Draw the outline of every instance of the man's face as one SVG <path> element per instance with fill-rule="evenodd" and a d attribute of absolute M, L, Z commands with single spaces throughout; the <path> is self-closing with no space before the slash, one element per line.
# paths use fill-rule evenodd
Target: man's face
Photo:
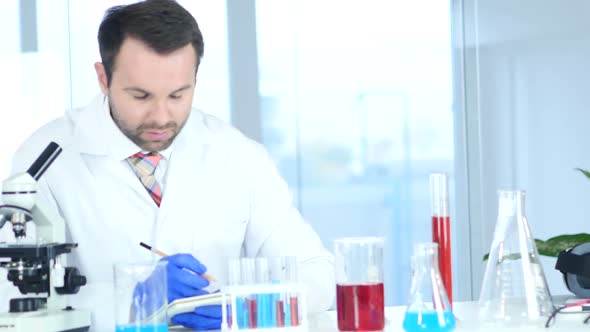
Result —
<path fill-rule="evenodd" d="M 111 115 L 115 123 L 126 136 L 143 150 L 152 151 L 161 151 L 169 147 L 186 122 L 190 112 L 195 87 L 196 63 L 196 57 L 195 52 L 191 44 L 166 55 L 160 55 L 138 40 L 126 37 L 116 58 L 110 86 L 106 86 L 105 76 L 102 80 L 99 72 L 99 80 L 104 93 L 108 95 L 110 105 Z"/>

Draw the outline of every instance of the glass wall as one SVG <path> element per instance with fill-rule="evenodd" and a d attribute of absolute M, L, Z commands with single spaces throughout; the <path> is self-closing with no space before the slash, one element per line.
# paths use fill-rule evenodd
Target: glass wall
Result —
<path fill-rule="evenodd" d="M 263 140 L 297 197 L 303 214 L 319 232 L 326 245 L 331 248 L 333 239 L 342 236 L 380 235 L 386 237 L 387 245 L 386 274 L 386 304 L 405 304 L 410 280 L 410 259 L 413 243 L 431 240 L 428 174 L 433 171 L 444 171 L 453 176 L 453 131 L 450 20 L 450 3 L 443 1 L 287 1 L 271 1 L 259 0 L 257 4 L 257 30 L 259 78 Z"/>
<path fill-rule="evenodd" d="M 590 73 L 590 37 L 587 32 L 590 28 L 590 3 L 584 0 L 564 1 L 551 0 L 497 1 L 465 0 L 465 32 L 464 47 L 465 59 L 467 131 L 471 133 L 467 140 L 470 176 L 470 198 L 472 250 L 472 272 L 475 289 L 479 290 L 485 270 L 485 264 L 481 259 L 489 250 L 493 239 L 498 209 L 497 189 L 515 188 L 527 191 L 527 205 L 526 210 L 533 237 L 543 240 L 566 234 L 588 233 L 590 183 L 576 168 L 590 169 L 590 155 L 588 151 L 590 112 L 590 96 L 587 92 Z M 555 295 L 568 294 L 562 273 L 555 269 L 556 257 L 540 256 L 551 294 Z"/>

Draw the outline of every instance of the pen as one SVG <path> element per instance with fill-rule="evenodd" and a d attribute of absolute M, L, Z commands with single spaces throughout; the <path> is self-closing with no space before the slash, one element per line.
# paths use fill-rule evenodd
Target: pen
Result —
<path fill-rule="evenodd" d="M 165 253 L 152 247 L 152 246 L 145 244 L 147 243 L 141 242 L 140 241 L 140 246 L 141 246 L 160 256 L 161 257 L 166 257 L 169 256 Z M 213 277 L 205 273 L 204 272 L 201 276 L 211 282 L 213 282 L 217 280 Z"/>

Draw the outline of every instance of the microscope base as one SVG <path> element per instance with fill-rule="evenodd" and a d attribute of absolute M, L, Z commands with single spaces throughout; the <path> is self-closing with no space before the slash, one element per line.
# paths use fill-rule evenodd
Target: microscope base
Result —
<path fill-rule="evenodd" d="M 54 310 L 40 309 L 36 311 L 20 313 L 0 313 L 0 331 L 5 332 L 26 332 L 30 331 L 43 332 L 81 332 L 89 330 L 91 323 L 91 315 L 89 311 L 81 310 Z"/>

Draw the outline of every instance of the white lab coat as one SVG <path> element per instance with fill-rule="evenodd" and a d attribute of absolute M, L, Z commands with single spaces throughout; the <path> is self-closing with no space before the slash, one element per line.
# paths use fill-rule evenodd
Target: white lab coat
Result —
<path fill-rule="evenodd" d="M 138 245 L 142 240 L 167 253 L 191 253 L 206 265 L 210 274 L 224 282 L 226 275 L 226 259 L 244 256 L 265 256 L 294 255 L 298 257 L 300 277 L 308 286 L 308 309 L 312 312 L 328 309 L 332 303 L 335 291 L 333 257 L 323 246 L 318 236 L 293 206 L 289 191 L 263 147 L 247 138 L 230 126 L 197 110 L 193 110 L 185 126 L 175 140 L 167 171 L 167 180 L 160 209 L 156 205 L 129 166 L 110 156 L 109 136 L 113 133 L 105 113 L 108 103 L 101 94 L 86 108 L 68 111 L 65 116 L 46 125 L 32 135 L 17 152 L 14 159 L 14 172 L 24 172 L 51 140 L 62 146 L 63 151 L 39 182 L 43 202 L 57 210 L 67 223 L 68 239 L 80 245 L 69 258 L 69 263 L 76 265 L 87 278 L 89 285 L 83 287 L 78 295 L 72 295 L 73 303 L 94 309 L 94 323 L 112 330 L 112 308 L 102 305 L 112 297 L 113 263 L 119 261 L 145 261 L 153 258 L 151 253 Z"/>

